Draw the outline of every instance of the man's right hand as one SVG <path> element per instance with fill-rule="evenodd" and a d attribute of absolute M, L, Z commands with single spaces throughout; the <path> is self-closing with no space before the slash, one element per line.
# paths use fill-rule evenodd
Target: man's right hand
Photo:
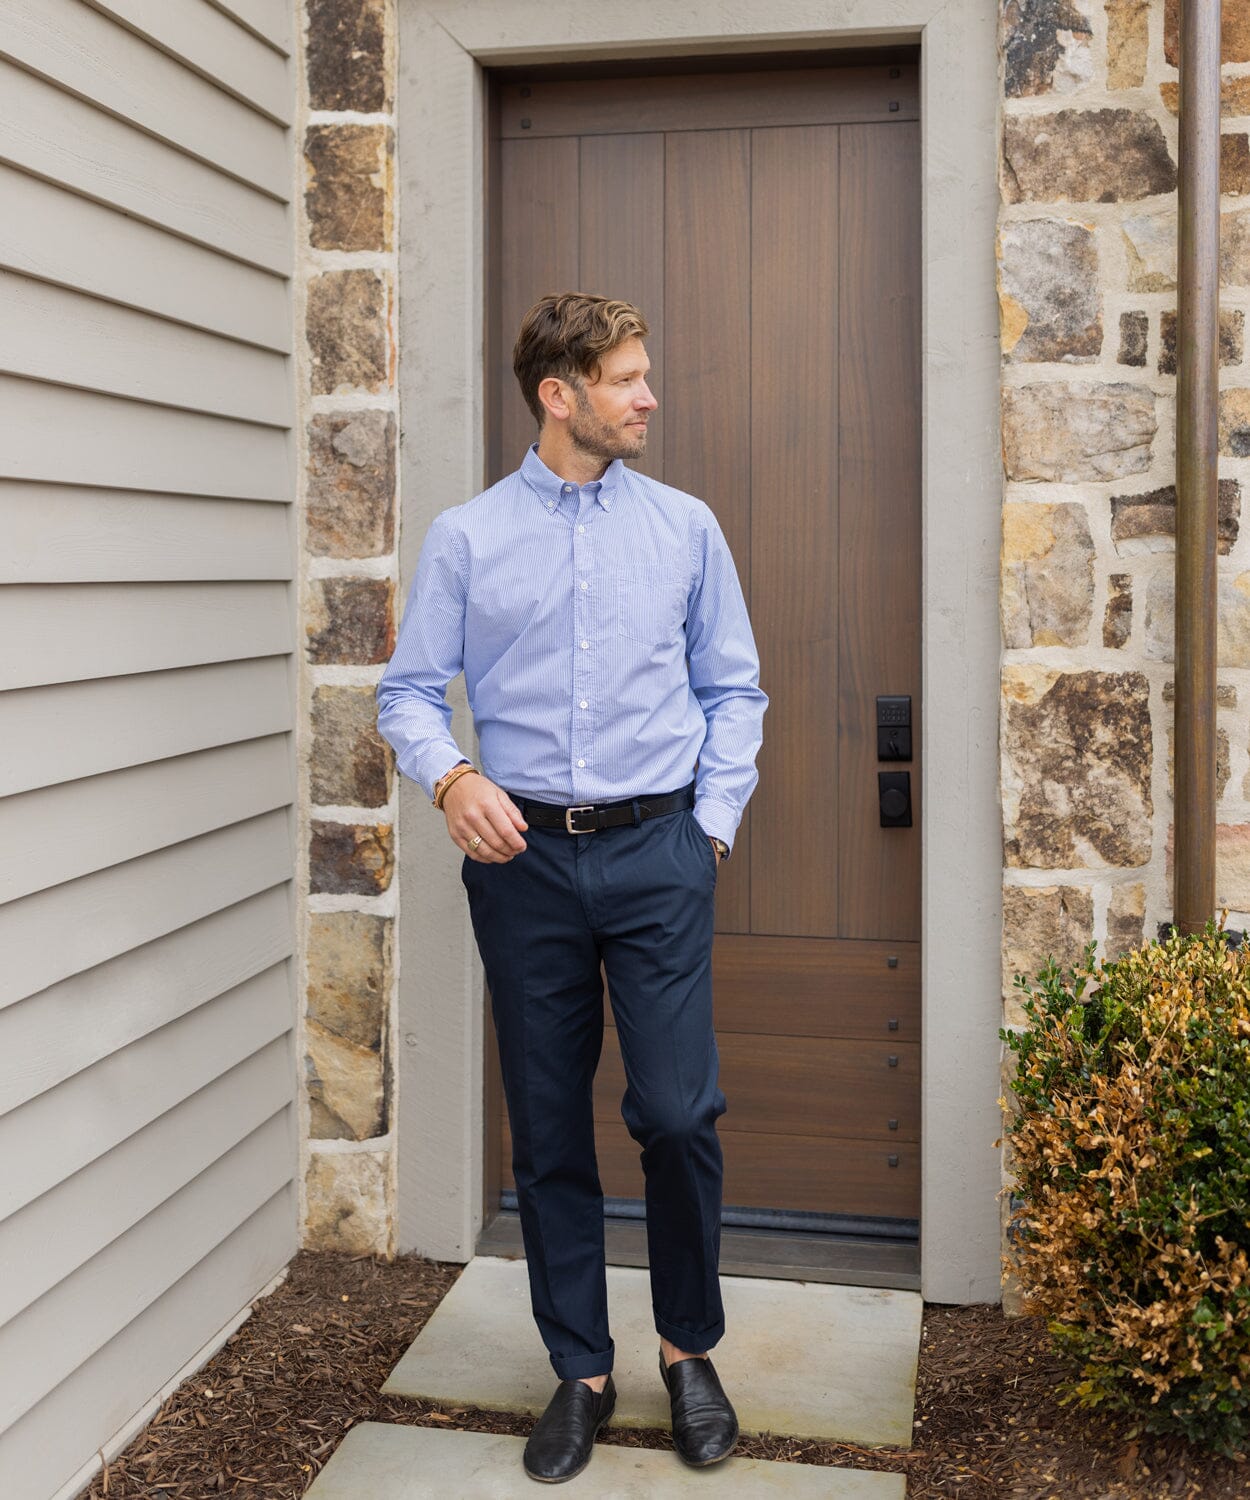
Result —
<path fill-rule="evenodd" d="M 443 797 L 443 806 L 449 835 L 458 848 L 476 862 L 491 863 L 508 862 L 528 846 L 519 831 L 528 827 L 519 810 L 506 792 L 481 773 L 459 775 Z M 470 848 L 471 841 L 480 834 L 482 841 Z"/>

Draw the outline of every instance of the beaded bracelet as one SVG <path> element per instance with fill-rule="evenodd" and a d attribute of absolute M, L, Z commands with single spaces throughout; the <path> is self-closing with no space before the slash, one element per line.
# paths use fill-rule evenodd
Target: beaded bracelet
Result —
<path fill-rule="evenodd" d="M 446 793 L 454 782 L 462 776 L 471 772 L 476 774 L 478 769 L 470 763 L 464 762 L 452 768 L 435 788 L 435 795 L 432 805 L 441 811 Z"/>

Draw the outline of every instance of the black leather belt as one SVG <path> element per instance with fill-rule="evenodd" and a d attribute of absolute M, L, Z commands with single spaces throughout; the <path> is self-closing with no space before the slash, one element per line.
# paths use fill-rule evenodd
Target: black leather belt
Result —
<path fill-rule="evenodd" d="M 631 824 L 694 806 L 694 781 L 678 792 L 608 802 L 566 806 L 535 802 L 515 792 L 508 793 L 528 823 L 538 827 L 563 828 L 571 834 L 590 833 L 604 828 Z"/>

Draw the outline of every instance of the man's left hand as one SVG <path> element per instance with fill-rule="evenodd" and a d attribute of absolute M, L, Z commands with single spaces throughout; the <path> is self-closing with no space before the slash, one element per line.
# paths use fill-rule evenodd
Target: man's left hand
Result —
<path fill-rule="evenodd" d="M 722 857 L 720 850 L 712 836 L 708 835 L 709 841 L 712 844 L 718 867 Z"/>

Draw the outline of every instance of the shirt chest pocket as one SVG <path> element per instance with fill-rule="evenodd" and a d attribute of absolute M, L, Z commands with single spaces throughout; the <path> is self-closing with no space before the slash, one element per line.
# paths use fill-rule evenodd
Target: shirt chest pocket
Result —
<path fill-rule="evenodd" d="M 677 573 L 657 571 L 619 575 L 614 579 L 617 634 L 649 647 L 662 646 L 677 639 L 685 622 L 687 598 L 686 579 Z"/>

